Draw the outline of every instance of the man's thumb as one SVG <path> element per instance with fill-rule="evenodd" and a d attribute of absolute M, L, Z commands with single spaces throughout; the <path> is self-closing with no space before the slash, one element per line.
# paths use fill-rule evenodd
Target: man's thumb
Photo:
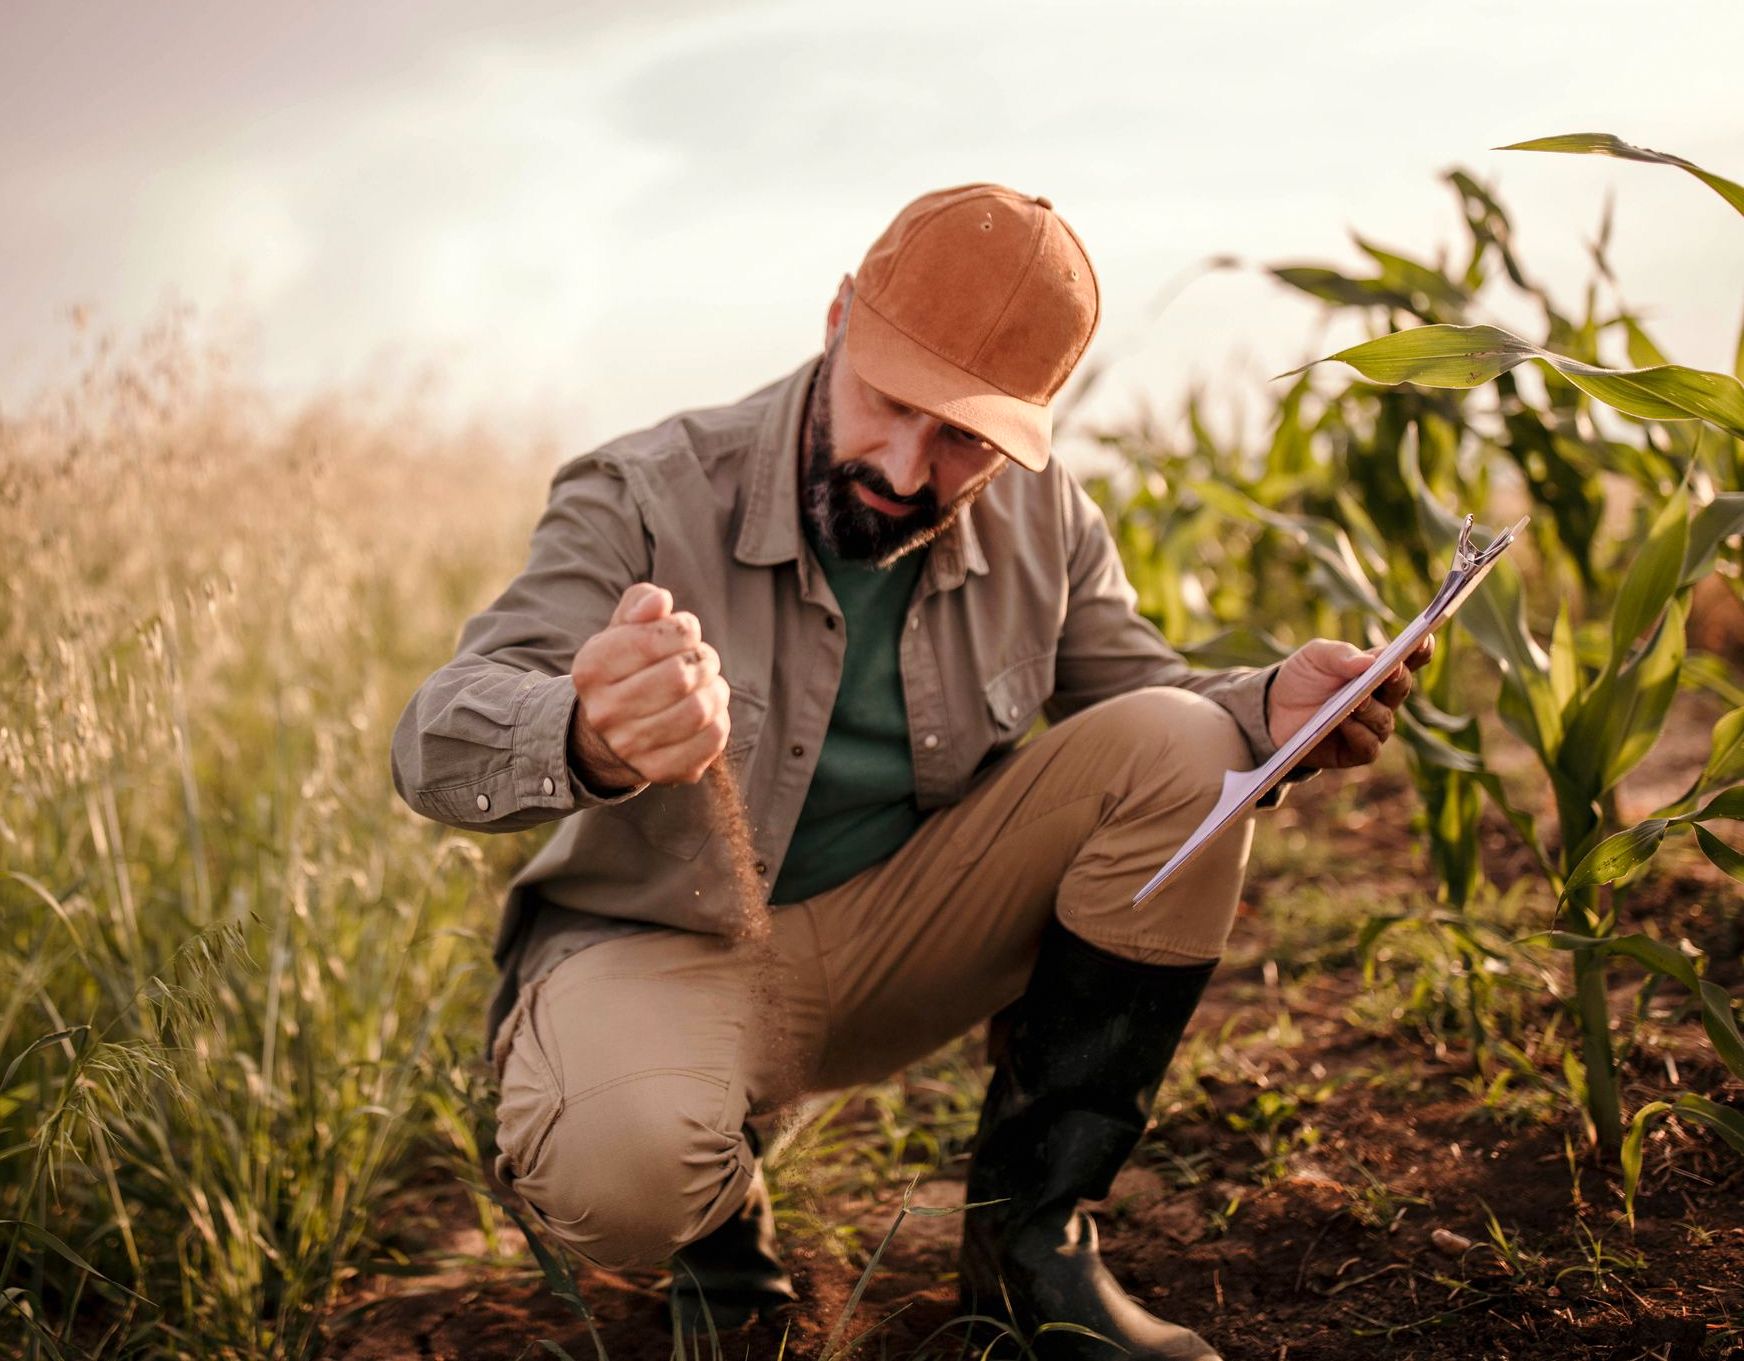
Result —
<path fill-rule="evenodd" d="M 610 620 L 610 625 L 649 623 L 669 615 L 673 606 L 673 599 L 669 591 L 647 582 L 638 582 L 629 587 L 622 596 Z"/>
<path fill-rule="evenodd" d="M 1321 647 L 1323 664 L 1327 664 L 1338 673 L 1352 678 L 1363 673 L 1373 661 L 1373 656 L 1345 641 L 1328 639 L 1322 642 Z"/>

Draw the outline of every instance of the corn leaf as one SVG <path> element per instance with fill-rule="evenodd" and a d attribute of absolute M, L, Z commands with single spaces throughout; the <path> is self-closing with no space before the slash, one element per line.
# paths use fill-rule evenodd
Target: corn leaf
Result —
<path fill-rule="evenodd" d="M 1732 434 L 1744 438 L 1744 384 L 1736 377 L 1672 364 L 1632 370 L 1608 370 L 1548 351 L 1497 327 L 1436 325 L 1395 332 L 1335 353 L 1278 376 L 1287 378 L 1325 361 L 1346 362 L 1371 381 L 1386 384 L 1410 382 L 1436 388 L 1467 389 L 1489 382 L 1528 359 L 1539 360 L 1590 396 L 1639 419 L 1668 420 L 1702 419 Z"/>
<path fill-rule="evenodd" d="M 1648 862 L 1665 837 L 1671 820 L 1663 818 L 1651 818 L 1604 839 L 1581 859 L 1569 876 L 1563 890 L 1563 899 L 1586 887 L 1613 882 Z"/>
<path fill-rule="evenodd" d="M 1697 812 L 1683 815 L 1677 820 L 1684 822 L 1703 822 L 1717 817 L 1744 821 L 1744 784 L 1718 794 Z"/>
<path fill-rule="evenodd" d="M 1690 523 L 1689 538 L 1680 584 L 1689 585 L 1706 576 L 1711 571 L 1720 546 L 1725 540 L 1744 531 L 1744 492 L 1718 493 L 1710 503 L 1700 508 Z"/>
<path fill-rule="evenodd" d="M 1672 945 L 1640 934 L 1597 938 L 1564 932 L 1549 933 L 1549 942 L 1556 948 L 1570 950 L 1593 950 L 1604 956 L 1621 955 L 1635 960 L 1651 971 L 1670 978 L 1684 986 L 1698 1001 L 1706 1032 L 1719 1057 L 1733 1075 L 1744 1078 L 1744 1033 L 1740 1032 L 1728 992 L 1719 985 L 1698 976 L 1694 961 Z"/>
<path fill-rule="evenodd" d="M 1463 310 L 1468 300 L 1466 290 L 1432 267 L 1378 247 L 1360 237 L 1355 238 L 1359 248 L 1380 266 L 1380 283 L 1414 299 L 1412 310 L 1420 312 L 1440 307 L 1456 314 Z"/>
<path fill-rule="evenodd" d="M 1744 780 L 1744 707 L 1740 707 L 1722 716 L 1715 724 L 1710 753 L 1704 765 L 1696 793 Z"/>
<path fill-rule="evenodd" d="M 1548 677 L 1552 697 L 1557 707 L 1566 717 L 1569 705 L 1578 692 L 1580 684 L 1579 653 L 1566 598 L 1560 604 L 1551 640 Z"/>
<path fill-rule="evenodd" d="M 1632 145 L 1606 133 L 1577 133 L 1536 139 L 1500 147 L 1495 149 L 1602 155 L 1637 161 L 1669 165 L 1685 170 L 1711 188 L 1740 213 L 1744 215 L 1744 186 L 1707 171 L 1684 158 Z"/>
<path fill-rule="evenodd" d="M 1650 1125 L 1658 1117 L 1672 1110 L 1671 1104 L 1663 1100 L 1646 1104 L 1634 1114 L 1620 1151 L 1620 1163 L 1623 1173 L 1623 1194 L 1626 1217 L 1632 1229 L 1635 1223 L 1634 1202 L 1640 1176 L 1645 1136 Z"/>
<path fill-rule="evenodd" d="M 1371 381 L 1387 384 L 1414 382 L 1433 387 L 1459 389 L 1474 388 L 1495 379 L 1533 355 L 1535 347 L 1504 330 L 1489 326 L 1433 325 L 1396 332 L 1329 355 L 1279 377 L 1293 376 L 1318 363 L 1336 360 L 1350 364 Z"/>
<path fill-rule="evenodd" d="M 1744 882 L 1744 853 L 1738 851 L 1702 826 L 1697 826 L 1694 830 L 1699 845 L 1710 861 L 1734 879 Z"/>
<path fill-rule="evenodd" d="M 1633 316 L 1624 315 L 1619 319 L 1625 330 L 1628 357 L 1632 366 L 1639 369 L 1667 365 L 1670 361 Z"/>
<path fill-rule="evenodd" d="M 1657 515 L 1643 547 L 1634 557 L 1621 584 L 1613 611 L 1611 644 L 1613 665 L 1618 665 L 1640 635 L 1656 621 L 1678 586 L 1689 540 L 1688 495 L 1680 486 Z"/>
<path fill-rule="evenodd" d="M 1321 300 L 1340 306 L 1373 307 L 1377 306 L 1413 311 L 1411 295 L 1391 287 L 1381 280 L 1356 279 L 1327 268 L 1316 266 L 1281 266 L 1271 268 L 1269 272 L 1282 282 Z"/>
<path fill-rule="evenodd" d="M 1736 1152 L 1744 1155 L 1744 1114 L 1696 1094 L 1686 1093 L 1679 1098 L 1675 1105 L 1675 1113 L 1680 1117 L 1687 1117 L 1713 1130 Z"/>
<path fill-rule="evenodd" d="M 1645 653 L 1625 668 L 1619 688 L 1620 708 L 1613 717 L 1615 733 L 1607 732 L 1607 749 L 1610 754 L 1602 774 L 1604 790 L 1612 788 L 1647 755 L 1658 738 L 1680 683 L 1682 664 L 1687 648 L 1686 621 L 1687 609 L 1679 600 L 1672 600 Z"/>

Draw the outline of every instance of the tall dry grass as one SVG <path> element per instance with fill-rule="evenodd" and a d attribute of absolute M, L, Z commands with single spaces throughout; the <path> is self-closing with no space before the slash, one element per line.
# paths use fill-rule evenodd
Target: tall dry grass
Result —
<path fill-rule="evenodd" d="M 0 422 L 0 1308 L 0 1354 L 305 1357 L 318 1351 L 318 1313 L 359 1265 L 394 1255 L 388 1197 L 430 1157 L 473 1158 L 476 1059 L 499 877 L 526 843 L 454 836 L 413 816 L 393 794 L 386 755 L 391 728 L 412 688 L 450 653 L 457 628 L 518 566 L 554 450 L 517 457 L 484 437 L 441 435 L 408 403 L 360 394 L 280 412 L 172 319 L 126 352 L 95 342 L 83 378 Z"/>

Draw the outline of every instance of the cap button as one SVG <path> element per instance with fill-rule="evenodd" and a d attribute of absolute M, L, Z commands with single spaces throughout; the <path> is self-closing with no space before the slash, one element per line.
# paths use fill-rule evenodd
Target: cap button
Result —
<path fill-rule="evenodd" d="M 1050 200 L 1044 196 L 1036 196 L 1034 199 L 1035 204 L 1044 209 L 1051 210 L 1053 206 Z"/>

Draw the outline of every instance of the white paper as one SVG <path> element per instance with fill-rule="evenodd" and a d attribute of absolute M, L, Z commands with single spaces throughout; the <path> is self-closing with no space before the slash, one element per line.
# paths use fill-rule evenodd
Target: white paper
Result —
<path fill-rule="evenodd" d="M 1450 570 L 1429 604 L 1375 659 L 1367 669 L 1336 692 L 1263 766 L 1251 771 L 1225 771 L 1220 800 L 1183 845 L 1132 899 L 1136 907 L 1185 867 L 1205 845 L 1245 814 L 1320 742 L 1359 707 L 1412 650 L 1460 607 L 1528 522 L 1528 516 L 1496 536 L 1484 550 L 1472 549 L 1470 541 L 1473 517 L 1466 516 Z"/>

